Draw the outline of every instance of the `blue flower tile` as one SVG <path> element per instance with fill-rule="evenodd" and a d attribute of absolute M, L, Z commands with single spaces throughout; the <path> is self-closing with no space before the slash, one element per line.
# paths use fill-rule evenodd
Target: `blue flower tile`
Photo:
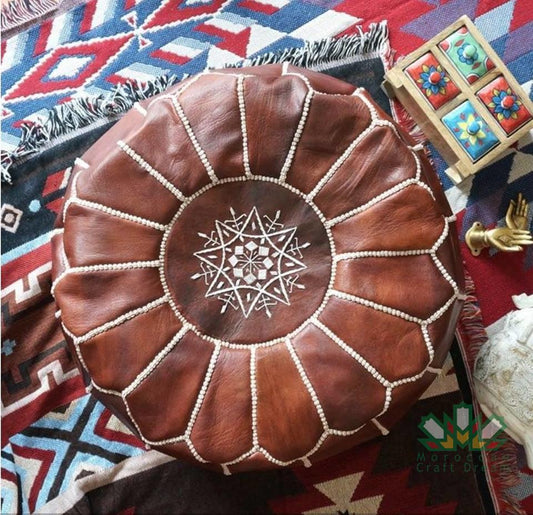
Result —
<path fill-rule="evenodd" d="M 483 119 L 475 110 L 470 101 L 466 101 L 442 117 L 443 122 L 473 161 L 476 161 L 486 154 L 492 148 L 499 143 L 498 139 Z"/>

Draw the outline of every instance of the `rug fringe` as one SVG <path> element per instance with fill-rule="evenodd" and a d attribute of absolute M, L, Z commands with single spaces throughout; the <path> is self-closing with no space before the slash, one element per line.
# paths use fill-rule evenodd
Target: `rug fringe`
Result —
<path fill-rule="evenodd" d="M 519 473 L 518 469 L 517 444 L 508 437 L 508 441 L 498 449 L 486 452 L 488 465 L 495 488 L 498 493 L 498 499 L 501 504 L 501 514 L 525 514 L 518 499 L 507 490 L 518 483 Z M 469 373 L 473 371 L 475 360 L 481 347 L 487 342 L 488 338 L 485 330 L 473 280 L 465 269 L 465 290 L 466 298 L 462 310 L 459 322 L 459 330 L 468 342 L 468 346 L 463 346 L 466 356 Z"/>
<path fill-rule="evenodd" d="M 0 27 L 2 31 L 8 30 L 15 27 L 32 20 L 49 12 L 57 8 L 60 2 L 57 0 L 12 0 L 2 5 L 0 17 Z"/>
<path fill-rule="evenodd" d="M 362 54 L 381 51 L 388 47 L 388 30 L 387 21 L 370 24 L 367 32 L 363 32 L 362 27 L 356 27 L 359 33 L 355 35 L 336 38 L 327 38 L 319 41 L 305 42 L 304 47 L 295 47 L 263 54 L 232 64 L 228 64 L 226 68 L 237 68 L 287 62 L 295 66 L 306 68 L 315 68 L 327 62 L 329 64 Z"/>
<path fill-rule="evenodd" d="M 475 286 L 473 280 L 469 274 L 465 272 L 465 291 L 466 297 L 461 314 L 460 323 L 463 334 L 467 337 L 469 344 L 466 349 L 466 353 L 469 369 L 473 370 L 475 360 L 480 349 L 488 339 L 483 322 L 481 312 L 476 295 Z"/>
<path fill-rule="evenodd" d="M 35 153 L 52 140 L 89 125 L 94 122 L 103 119 L 117 116 L 129 110 L 136 102 L 153 96 L 164 91 L 179 80 L 175 75 L 168 76 L 164 75 L 143 83 L 130 81 L 113 87 L 109 93 L 97 95 L 74 98 L 67 102 L 57 105 L 49 111 L 45 119 L 38 122 L 30 122 L 26 121 L 21 123 L 22 136 L 17 147 L 10 152 L 3 150 L 1 154 L 1 182 L 13 183 L 9 170 L 13 162 Z"/>
<path fill-rule="evenodd" d="M 162 92 L 177 81 L 176 76 L 162 76 L 143 84 L 131 82 L 116 86 L 106 95 L 86 96 L 72 99 L 51 109 L 44 120 L 35 122 L 23 121 L 21 127 L 22 135 L 16 148 L 10 151 L 2 150 L 0 156 L 1 166 L 0 173 L 2 182 L 12 184 L 12 178 L 9 170 L 14 163 L 23 158 L 36 153 L 45 145 L 54 139 L 67 134 L 73 130 L 85 127 L 98 120 L 121 114 L 130 109 L 136 101 L 141 100 Z M 267 53 L 227 66 L 228 68 L 285 62 L 304 67 L 317 67 L 323 64 L 339 61 L 367 53 L 378 52 L 390 59 L 391 52 L 388 40 L 388 27 L 386 21 L 369 25 L 367 32 L 358 27 L 358 35 L 329 38 L 313 42 L 306 42 L 304 46 L 282 50 L 276 53 Z"/>

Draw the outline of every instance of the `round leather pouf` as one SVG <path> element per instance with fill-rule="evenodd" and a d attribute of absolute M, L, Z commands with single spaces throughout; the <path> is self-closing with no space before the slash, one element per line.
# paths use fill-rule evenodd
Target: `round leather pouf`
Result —
<path fill-rule="evenodd" d="M 422 151 L 361 89 L 321 74 L 284 65 L 268 66 L 204 73 L 187 80 L 152 99 L 140 103 L 75 162 L 63 212 L 53 237 L 53 290 L 66 334 L 92 391 L 151 448 L 230 473 L 239 471 L 313 462 L 388 431 L 436 377 L 449 349 L 464 289 L 454 220 L 435 174 Z"/>

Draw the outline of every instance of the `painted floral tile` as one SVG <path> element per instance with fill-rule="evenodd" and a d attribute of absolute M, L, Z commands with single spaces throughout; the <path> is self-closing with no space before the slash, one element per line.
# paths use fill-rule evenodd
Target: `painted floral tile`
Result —
<path fill-rule="evenodd" d="M 475 110 L 470 101 L 466 101 L 445 115 L 442 119 L 444 123 L 474 162 L 480 158 L 496 145 L 499 141 L 487 124 Z"/>
<path fill-rule="evenodd" d="M 465 78 L 471 84 L 486 74 L 490 69 L 494 68 L 494 64 L 487 55 L 481 46 L 470 33 L 464 25 L 447 38 L 439 43 L 439 46 L 458 70 Z"/>
<path fill-rule="evenodd" d="M 510 134 L 532 118 L 532 115 L 524 105 L 519 96 L 512 90 L 507 81 L 503 76 L 499 76 L 477 92 L 478 96 L 508 135 Z"/>
<path fill-rule="evenodd" d="M 415 83 L 435 110 L 442 106 L 450 100 L 458 95 L 460 91 L 440 64 L 433 54 L 428 52 L 405 69 L 407 73 Z"/>

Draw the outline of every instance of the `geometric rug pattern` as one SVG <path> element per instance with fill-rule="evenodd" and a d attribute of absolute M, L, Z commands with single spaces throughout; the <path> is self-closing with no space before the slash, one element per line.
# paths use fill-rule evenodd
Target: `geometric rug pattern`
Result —
<path fill-rule="evenodd" d="M 330 10 L 326 2 L 298 0 L 191 0 L 180 1 L 168 0 L 161 2 L 137 0 L 90 0 L 69 11 L 18 34 L 2 43 L 2 57 L 4 73 L 3 96 L 3 129 L 7 143 L 15 144 L 21 120 L 36 121 L 45 109 L 83 93 L 96 94 L 108 91 L 112 85 L 132 80 L 144 82 L 157 76 L 174 73 L 179 68 L 178 78 L 204 69 L 238 61 L 247 56 L 290 46 L 300 46 L 304 39 L 318 40 L 355 26 L 361 19 L 351 14 Z"/>
<path fill-rule="evenodd" d="M 100 403 L 92 396 L 86 395 L 60 408 L 56 408 L 24 430 L 11 438 L 9 444 L 2 450 L 2 460 L 4 472 L 3 480 L 3 513 L 10 513 L 18 511 L 14 508 L 19 502 L 22 513 L 34 512 L 37 508 L 59 495 L 76 480 L 98 473 L 126 459 L 144 452 L 144 445 L 136 438 Z M 19 498 L 17 492 L 17 482 L 22 491 Z M 18 477 L 18 481 L 12 481 Z"/>

